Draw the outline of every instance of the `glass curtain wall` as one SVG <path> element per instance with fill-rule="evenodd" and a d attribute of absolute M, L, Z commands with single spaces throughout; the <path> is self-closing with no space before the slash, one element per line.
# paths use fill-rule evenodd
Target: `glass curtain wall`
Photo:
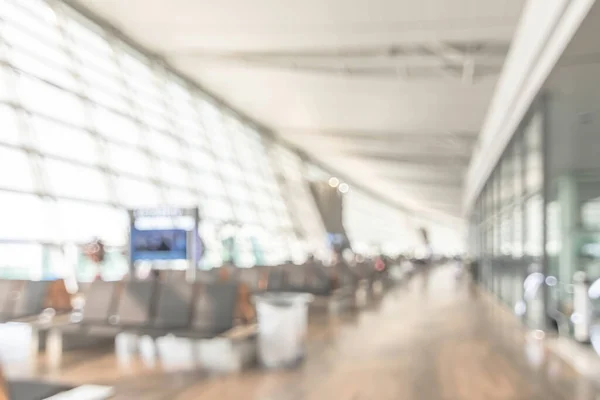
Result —
<path fill-rule="evenodd" d="M 412 226 L 408 215 L 391 206 L 380 201 L 358 190 L 351 189 L 344 195 L 343 216 L 343 223 L 353 248 L 357 253 L 371 255 L 382 253 L 391 256 L 408 253 L 413 254 L 418 243 L 416 229 Z"/>
<path fill-rule="evenodd" d="M 162 205 L 200 206 L 202 223 L 200 228 L 207 250 L 204 267 L 217 266 L 228 256 L 240 265 L 281 262 L 291 257 L 296 247 L 297 235 L 268 154 L 269 145 L 256 129 L 214 103 L 188 82 L 59 2 L 48 3 L 42 0 L 4 0 L 0 5 L 0 170 L 0 267 L 5 275 L 41 274 L 62 275 L 66 266 L 64 245 L 100 237 L 109 247 L 106 263 L 115 271 L 127 271 L 126 260 L 121 247 L 127 243 L 127 208 Z M 289 171 L 297 166 L 284 171 L 292 187 L 301 182 L 301 177 Z M 225 254 L 223 243 L 228 238 L 235 241 L 233 254 Z M 304 213 L 303 217 L 318 225 L 315 214 Z M 319 229 L 315 228 L 306 234 L 316 235 Z"/>
<path fill-rule="evenodd" d="M 270 152 L 273 164 L 279 166 L 279 172 L 280 186 L 285 200 L 291 215 L 298 239 L 292 245 L 292 257 L 295 262 L 302 262 L 308 254 L 312 254 L 321 259 L 327 258 L 329 253 L 325 238 L 327 237 L 326 230 L 313 196 L 310 190 L 309 184 L 308 169 L 302 160 L 298 155 L 281 145 L 273 145 Z"/>
<path fill-rule="evenodd" d="M 522 307 L 524 278 L 529 274 L 543 271 L 544 201 L 543 191 L 544 181 L 544 150 L 543 110 L 541 104 L 536 104 L 510 142 L 482 190 L 472 212 L 470 224 L 471 230 L 470 236 L 471 252 L 479 260 L 481 284 L 494 294 L 509 307 L 518 311 Z M 537 297 L 538 303 L 532 302 L 527 312 L 527 318 L 537 323 L 543 312 L 542 293 Z"/>

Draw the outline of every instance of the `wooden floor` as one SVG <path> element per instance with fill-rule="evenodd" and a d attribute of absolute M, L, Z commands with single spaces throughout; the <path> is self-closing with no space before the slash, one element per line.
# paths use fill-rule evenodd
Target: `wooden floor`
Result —
<path fill-rule="evenodd" d="M 352 316 L 337 319 L 322 317 L 313 318 L 310 325 L 309 350 L 305 364 L 297 370 L 274 372 L 255 370 L 232 376 L 212 376 L 186 365 L 186 355 L 172 348 L 172 360 L 123 356 L 110 349 L 96 349 L 83 352 L 69 352 L 60 368 L 52 368 L 42 359 L 27 365 L 14 361 L 8 368 L 8 375 L 31 375 L 75 384 L 92 383 L 116 386 L 119 399 L 222 400 L 412 400 L 592 400 L 600 398 L 600 392 L 591 381 L 582 377 L 557 357 L 545 350 L 543 342 L 522 330 L 510 315 L 465 283 L 457 282 L 450 267 L 442 267 L 427 274 L 419 275 L 403 286 L 392 290 L 377 304 Z"/>

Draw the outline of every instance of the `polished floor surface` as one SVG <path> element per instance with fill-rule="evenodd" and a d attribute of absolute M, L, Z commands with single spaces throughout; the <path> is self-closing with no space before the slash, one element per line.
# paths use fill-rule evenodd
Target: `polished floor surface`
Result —
<path fill-rule="evenodd" d="M 251 370 L 238 375 L 222 376 L 208 374 L 190 366 L 181 350 L 173 346 L 171 357 L 157 360 L 153 354 L 142 357 L 124 355 L 105 348 L 68 352 L 60 367 L 52 367 L 43 359 L 27 364 L 12 360 L 7 369 L 8 375 L 30 375 L 77 384 L 92 383 L 116 386 L 119 399 L 134 399 L 205 400 L 209 399 L 290 400 L 536 400 L 600 400 L 600 392 L 590 378 L 584 378 L 546 348 L 539 335 L 526 333 L 509 313 L 475 290 L 466 282 L 456 280 L 453 268 L 441 267 L 416 276 L 409 282 L 388 292 L 383 299 L 354 315 L 341 318 L 313 317 L 310 325 L 308 357 L 304 365 L 296 370 L 274 372 Z"/>

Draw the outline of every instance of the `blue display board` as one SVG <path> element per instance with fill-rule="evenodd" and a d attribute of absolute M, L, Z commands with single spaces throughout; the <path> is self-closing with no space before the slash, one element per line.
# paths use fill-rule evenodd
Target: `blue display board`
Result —
<path fill-rule="evenodd" d="M 182 229 L 152 230 L 140 230 L 134 227 L 131 229 L 131 255 L 132 261 L 149 260 L 184 260 L 188 258 L 187 239 L 187 231 Z"/>

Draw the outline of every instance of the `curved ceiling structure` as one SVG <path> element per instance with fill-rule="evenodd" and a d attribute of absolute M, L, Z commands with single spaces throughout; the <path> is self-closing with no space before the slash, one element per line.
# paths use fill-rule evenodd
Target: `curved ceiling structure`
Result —
<path fill-rule="evenodd" d="M 460 216 L 463 179 L 523 5 L 524 0 L 353 0 L 308 0 L 301 2 L 270 0 L 247 1 L 239 0 L 73 0 L 68 2 L 98 17 L 144 47 L 239 111 L 331 169 L 401 206 L 435 218 Z"/>

